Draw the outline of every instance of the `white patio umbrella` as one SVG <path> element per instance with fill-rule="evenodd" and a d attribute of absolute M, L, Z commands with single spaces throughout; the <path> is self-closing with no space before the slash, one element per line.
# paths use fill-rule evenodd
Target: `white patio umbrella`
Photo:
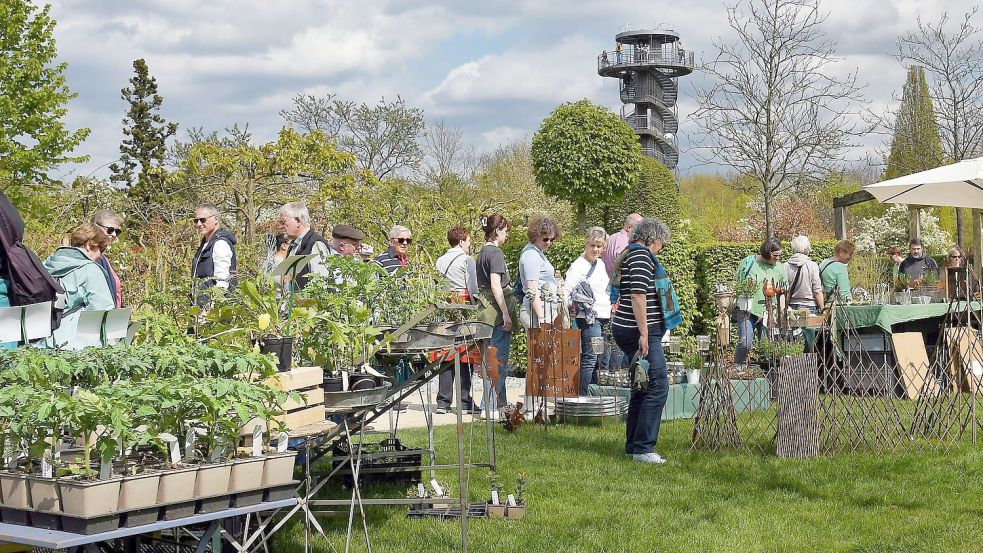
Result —
<path fill-rule="evenodd" d="M 976 158 L 953 164 L 865 186 L 864 190 L 870 193 L 881 203 L 889 203 L 983 209 L 983 158 Z"/>

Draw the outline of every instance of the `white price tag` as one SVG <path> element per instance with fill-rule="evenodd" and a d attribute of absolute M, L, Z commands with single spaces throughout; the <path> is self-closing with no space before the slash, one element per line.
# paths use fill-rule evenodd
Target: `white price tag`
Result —
<path fill-rule="evenodd" d="M 228 448 L 228 445 L 226 441 L 217 438 L 214 448 L 209 453 L 209 461 L 215 463 L 222 461 L 226 456 L 226 452 Z"/>
<path fill-rule="evenodd" d="M 107 480 L 111 478 L 112 474 L 112 457 L 108 454 L 103 456 L 100 463 L 99 476 L 98 475 L 99 480 Z"/>
<path fill-rule="evenodd" d="M 186 433 L 185 442 L 184 459 L 189 462 L 194 460 L 194 456 L 197 439 L 197 433 L 194 428 L 190 428 Z"/>
<path fill-rule="evenodd" d="M 181 455 L 177 436 L 167 433 L 161 433 L 157 436 L 167 444 L 169 455 L 170 464 L 178 464 L 181 460 Z"/>
<path fill-rule="evenodd" d="M 439 484 L 436 479 L 431 479 L 431 486 L 435 493 L 436 497 L 443 497 L 445 494 L 442 488 Z"/>
<path fill-rule="evenodd" d="M 277 453 L 284 453 L 287 451 L 288 443 L 288 434 L 285 432 L 280 432 L 277 439 Z"/>
<path fill-rule="evenodd" d="M 426 496 L 426 491 L 424 486 L 423 483 L 418 483 L 417 486 L 417 493 L 419 498 L 425 498 Z"/>
<path fill-rule="evenodd" d="M 254 426 L 252 441 L 252 455 L 255 457 L 261 456 L 263 453 L 263 429 L 262 425 L 258 424 Z"/>
<path fill-rule="evenodd" d="M 41 468 L 42 477 L 49 478 L 53 477 L 53 468 L 46 454 L 42 459 Z"/>
<path fill-rule="evenodd" d="M 500 504 L 500 500 L 499 495 L 497 490 L 492 490 L 491 493 L 491 500 L 493 505 L 498 505 Z"/>
<path fill-rule="evenodd" d="M 515 498 L 513 494 L 508 494 L 508 498 L 507 496 L 509 506 L 517 506 L 517 503 Z"/>

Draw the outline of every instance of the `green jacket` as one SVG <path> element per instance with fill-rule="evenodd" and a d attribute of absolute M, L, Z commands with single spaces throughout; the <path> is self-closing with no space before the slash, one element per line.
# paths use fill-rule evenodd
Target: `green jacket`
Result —
<path fill-rule="evenodd" d="M 819 264 L 820 274 L 820 278 L 824 292 L 828 298 L 833 290 L 837 288 L 840 299 L 846 299 L 851 297 L 852 289 L 849 277 L 847 264 L 831 259 L 827 259 Z"/>
<path fill-rule="evenodd" d="M 108 285 L 106 273 L 98 264 L 88 258 L 81 249 L 73 247 L 60 247 L 44 261 L 44 265 L 51 275 L 60 282 L 67 295 L 65 311 L 72 313 L 63 319 L 59 327 L 53 334 L 53 343 L 49 338 L 48 345 L 52 347 L 64 347 L 70 349 L 76 349 L 81 346 L 75 338 L 78 319 L 82 310 L 107 310 L 115 308 L 115 303 Z"/>

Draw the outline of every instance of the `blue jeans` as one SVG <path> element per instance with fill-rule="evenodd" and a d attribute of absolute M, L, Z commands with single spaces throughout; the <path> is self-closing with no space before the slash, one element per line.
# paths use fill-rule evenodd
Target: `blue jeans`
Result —
<path fill-rule="evenodd" d="M 597 375 L 596 370 L 597 366 L 598 356 L 593 350 L 591 344 L 591 338 L 597 337 L 601 337 L 601 323 L 597 319 L 592 325 L 588 325 L 586 319 L 576 318 L 577 328 L 581 329 L 581 359 L 579 389 L 579 396 L 587 396 L 589 393 L 589 385 L 592 383 L 597 383 Z"/>
<path fill-rule="evenodd" d="M 496 408 L 500 408 L 506 405 L 507 401 L 506 392 L 506 379 L 508 372 L 508 363 L 511 335 L 511 331 L 506 332 L 501 325 L 496 325 L 493 329 L 492 335 L 488 345 L 496 348 L 496 357 L 499 363 L 499 369 L 500 379 L 496 389 L 490 391 L 489 398 L 493 401 Z M 514 321 L 512 325 L 519 325 L 518 321 Z M 484 409 L 484 399 L 481 408 Z"/>
<path fill-rule="evenodd" d="M 625 363 L 624 354 L 621 350 L 615 343 L 611 334 L 611 330 L 610 319 L 601 320 L 602 328 L 602 333 L 605 339 L 605 350 L 599 361 L 599 367 L 603 368 L 609 371 L 623 368 Z"/>
<path fill-rule="evenodd" d="M 739 333 L 739 339 L 736 352 L 735 364 L 741 365 L 747 363 L 748 352 L 753 348 L 753 341 L 755 338 L 760 341 L 763 330 L 766 335 L 771 335 L 770 331 L 761 323 L 760 318 L 752 314 L 748 313 L 746 318 L 743 312 L 736 312 L 735 310 Z"/>
<path fill-rule="evenodd" d="M 633 392 L 630 397 L 626 425 L 626 441 L 624 450 L 626 454 L 641 454 L 653 452 L 657 443 L 663 411 L 668 395 L 668 382 L 665 359 L 661 344 L 661 339 L 664 332 L 659 325 L 651 325 L 648 333 L 649 389 L 643 392 Z M 616 342 L 630 361 L 639 349 L 639 341 L 640 335 L 637 329 L 629 329 L 617 327 L 612 330 Z"/>

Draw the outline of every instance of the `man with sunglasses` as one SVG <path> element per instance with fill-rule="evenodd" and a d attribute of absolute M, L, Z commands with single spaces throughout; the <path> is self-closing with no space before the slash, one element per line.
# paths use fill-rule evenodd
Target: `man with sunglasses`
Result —
<path fill-rule="evenodd" d="M 202 307 L 207 306 L 208 296 L 201 293 L 208 288 L 215 287 L 225 290 L 235 286 L 235 277 L 237 270 L 235 250 L 236 240 L 232 234 L 221 226 L 220 212 L 216 206 L 209 204 L 201 204 L 196 208 L 193 223 L 202 238 L 192 262 L 192 277 L 197 280 L 196 292 L 194 296 L 196 304 Z"/>
<path fill-rule="evenodd" d="M 105 251 L 108 251 L 122 232 L 123 218 L 113 211 L 108 209 L 100 209 L 93 215 L 92 222 L 99 229 L 106 234 L 109 239 L 108 245 Z M 105 271 L 106 276 L 112 298 L 116 308 L 122 308 L 121 282 L 104 251 L 104 253 L 94 262 L 98 265 Z"/>
<path fill-rule="evenodd" d="M 408 254 L 409 246 L 412 242 L 412 234 L 409 228 L 399 225 L 394 225 L 389 234 L 389 247 L 384 253 L 379 255 L 375 260 L 388 274 L 392 274 L 401 268 L 408 267 Z"/>

